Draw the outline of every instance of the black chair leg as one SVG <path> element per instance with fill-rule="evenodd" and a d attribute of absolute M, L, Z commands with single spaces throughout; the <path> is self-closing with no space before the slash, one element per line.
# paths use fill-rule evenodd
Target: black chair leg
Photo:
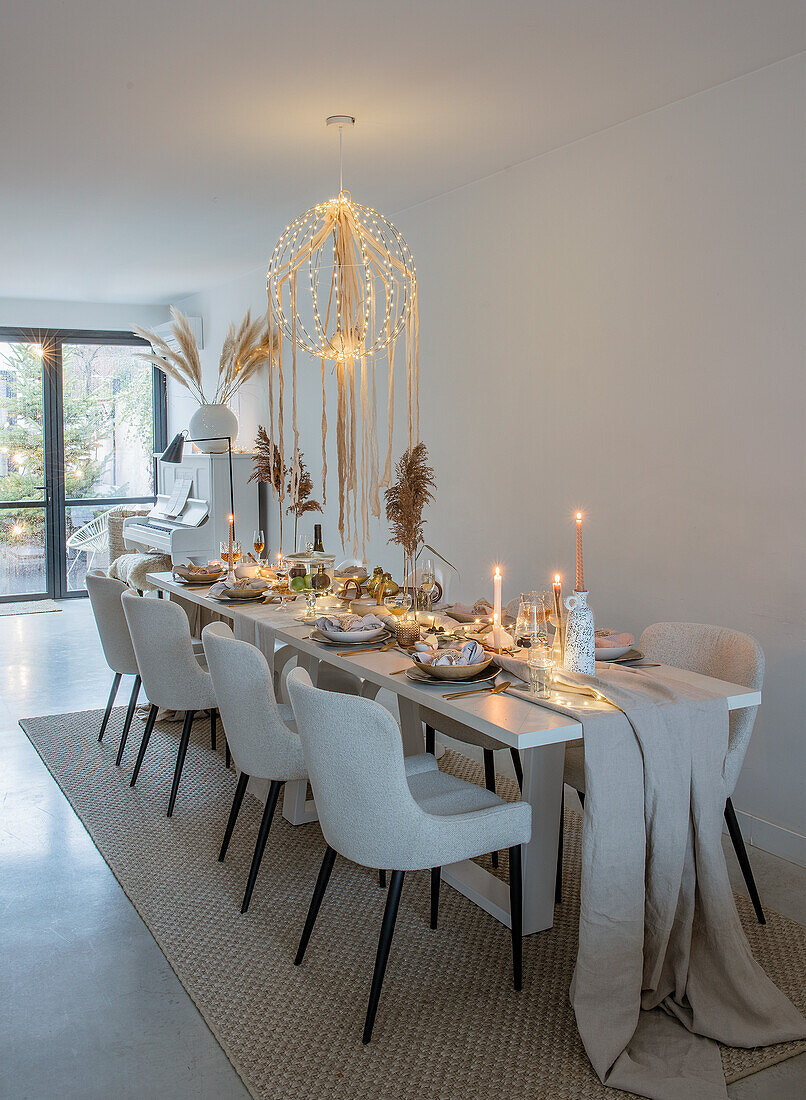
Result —
<path fill-rule="evenodd" d="M 435 730 L 431 725 L 425 724 L 425 749 L 426 753 L 430 753 L 431 755 L 435 755 Z"/>
<path fill-rule="evenodd" d="M 494 752 L 490 749 L 483 749 L 485 780 L 486 789 L 494 793 L 496 789 L 495 764 Z M 491 853 L 491 859 L 493 868 L 498 868 L 499 864 L 498 851 Z"/>
<path fill-rule="evenodd" d="M 727 798 L 724 815 L 736 855 L 759 923 L 765 925 L 766 921 L 743 838 L 731 799 Z"/>
<path fill-rule="evenodd" d="M 217 731 L 216 712 L 214 708 L 209 711 L 210 721 L 210 731 L 211 747 L 214 752 L 216 749 L 216 735 Z"/>
<path fill-rule="evenodd" d="M 294 965 L 300 965 L 303 959 L 328 883 L 336 856 L 336 850 L 327 846 L 320 869 L 296 956 L 294 961 Z"/>
<path fill-rule="evenodd" d="M 431 875 L 430 884 L 431 888 L 430 895 L 430 925 L 431 929 L 437 929 L 438 925 L 439 897 L 440 895 L 441 867 L 436 867 L 431 869 Z"/>
<path fill-rule="evenodd" d="M 564 798 L 561 796 L 561 801 L 559 821 L 558 849 L 555 888 L 555 903 L 559 905 L 562 901 L 563 875 L 563 856 L 564 834 Z"/>
<path fill-rule="evenodd" d="M 371 988 L 362 1041 L 367 1045 L 371 1038 L 396 920 L 405 872 L 401 870 L 392 870 L 390 883 L 379 940 Z"/>
<path fill-rule="evenodd" d="M 98 742 L 102 741 L 112 710 L 121 679 L 121 674 L 117 672 L 114 676 L 100 730 L 98 737 Z"/>
<path fill-rule="evenodd" d="M 386 876 L 386 872 L 384 869 L 380 869 L 378 873 L 379 883 L 379 888 L 385 888 L 387 884 Z"/>
<path fill-rule="evenodd" d="M 122 734 L 116 759 L 116 766 L 120 765 L 122 757 L 132 722 L 141 685 L 141 679 L 139 675 L 136 675 L 126 715 Z"/>
<path fill-rule="evenodd" d="M 186 711 L 177 757 L 171 792 L 168 805 L 167 816 L 171 817 L 173 813 L 190 736 L 193 719 L 195 711 Z"/>
<path fill-rule="evenodd" d="M 522 989 L 522 879 L 521 845 L 509 848 L 510 909 L 513 958 L 513 969 L 514 987 L 517 991 Z"/>
<path fill-rule="evenodd" d="M 225 736 L 225 766 L 228 770 L 231 765 L 231 755 L 229 746 Z"/>
<path fill-rule="evenodd" d="M 158 711 L 158 707 L 152 704 L 149 711 L 143 736 L 130 783 L 131 788 L 135 786 L 143 760 L 148 743 L 155 723 Z"/>
<path fill-rule="evenodd" d="M 246 913 L 250 902 L 269 832 L 278 797 L 283 784 L 276 780 L 271 782 L 261 823 L 241 909 L 241 913 Z"/>
<path fill-rule="evenodd" d="M 223 861 L 225 857 L 247 786 L 250 777 L 243 771 L 239 777 L 221 848 L 218 858 L 219 861 Z"/>
<path fill-rule="evenodd" d="M 584 809 L 585 800 L 585 796 L 584 792 L 578 792 L 580 791 L 577 792 L 582 808 Z"/>
<path fill-rule="evenodd" d="M 523 773 L 522 764 L 519 751 L 515 747 L 510 747 L 510 752 L 519 788 L 522 794 L 523 788 Z"/>

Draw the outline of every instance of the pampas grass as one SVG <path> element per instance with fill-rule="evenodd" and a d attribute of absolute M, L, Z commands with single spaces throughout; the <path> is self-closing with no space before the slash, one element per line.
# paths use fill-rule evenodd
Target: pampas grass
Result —
<path fill-rule="evenodd" d="M 137 357 L 151 363 L 187 389 L 200 404 L 228 404 L 243 384 L 253 377 L 264 364 L 270 361 L 277 347 L 277 337 L 270 338 L 265 321 L 261 318 L 252 321 L 248 310 L 237 329 L 234 324 L 230 324 L 222 347 L 217 386 L 211 402 L 203 391 L 201 366 L 198 347 L 186 316 L 171 306 L 172 331 L 177 347 L 173 347 L 153 331 L 133 325 L 133 331 L 151 344 L 153 353 L 138 353 Z"/>
<path fill-rule="evenodd" d="M 425 444 L 421 442 L 405 452 L 397 464 L 395 481 L 385 492 L 386 516 L 390 526 L 390 542 L 400 545 L 412 569 L 421 545 L 424 541 L 424 527 L 423 510 L 425 505 L 433 501 L 436 488 L 433 469 L 428 464 L 428 452 Z"/>

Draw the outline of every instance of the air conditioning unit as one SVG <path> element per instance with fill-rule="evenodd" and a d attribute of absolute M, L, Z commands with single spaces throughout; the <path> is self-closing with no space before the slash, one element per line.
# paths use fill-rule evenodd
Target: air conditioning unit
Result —
<path fill-rule="evenodd" d="M 172 330 L 172 322 L 168 322 L 154 327 L 153 331 L 160 337 L 173 349 L 178 346 Z M 198 346 L 199 350 L 203 350 L 203 323 L 201 317 L 187 317 L 189 326 Z"/>

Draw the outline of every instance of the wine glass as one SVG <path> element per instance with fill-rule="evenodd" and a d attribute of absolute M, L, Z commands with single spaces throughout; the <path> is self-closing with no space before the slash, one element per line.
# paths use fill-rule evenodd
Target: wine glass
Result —
<path fill-rule="evenodd" d="M 230 562 L 229 551 L 230 541 L 229 540 L 221 540 L 220 545 L 220 557 L 227 565 L 229 570 L 234 569 L 235 565 L 241 560 L 242 552 L 240 541 L 236 540 L 232 540 L 232 559 Z"/>
<path fill-rule="evenodd" d="M 421 578 L 421 588 L 425 597 L 425 610 L 430 614 L 432 611 L 432 600 L 436 585 L 434 569 L 432 561 L 428 559 L 425 564 Z"/>
<path fill-rule="evenodd" d="M 264 532 L 258 529 L 253 532 L 253 546 L 256 558 L 259 564 L 265 547 L 265 541 Z"/>
<path fill-rule="evenodd" d="M 384 604 L 389 614 L 397 620 L 403 617 L 411 607 L 413 602 L 411 593 L 401 589 L 397 594 L 384 596 Z"/>

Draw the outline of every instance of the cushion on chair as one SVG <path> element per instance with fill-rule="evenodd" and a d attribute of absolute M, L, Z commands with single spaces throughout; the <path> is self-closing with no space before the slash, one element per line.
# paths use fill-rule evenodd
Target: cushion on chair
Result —
<path fill-rule="evenodd" d="M 108 570 L 108 575 L 123 582 L 130 588 L 141 591 L 156 591 L 156 587 L 146 580 L 147 573 L 171 571 L 172 565 L 172 557 L 157 552 L 151 553 L 132 553 L 122 553 L 112 561 Z"/>

